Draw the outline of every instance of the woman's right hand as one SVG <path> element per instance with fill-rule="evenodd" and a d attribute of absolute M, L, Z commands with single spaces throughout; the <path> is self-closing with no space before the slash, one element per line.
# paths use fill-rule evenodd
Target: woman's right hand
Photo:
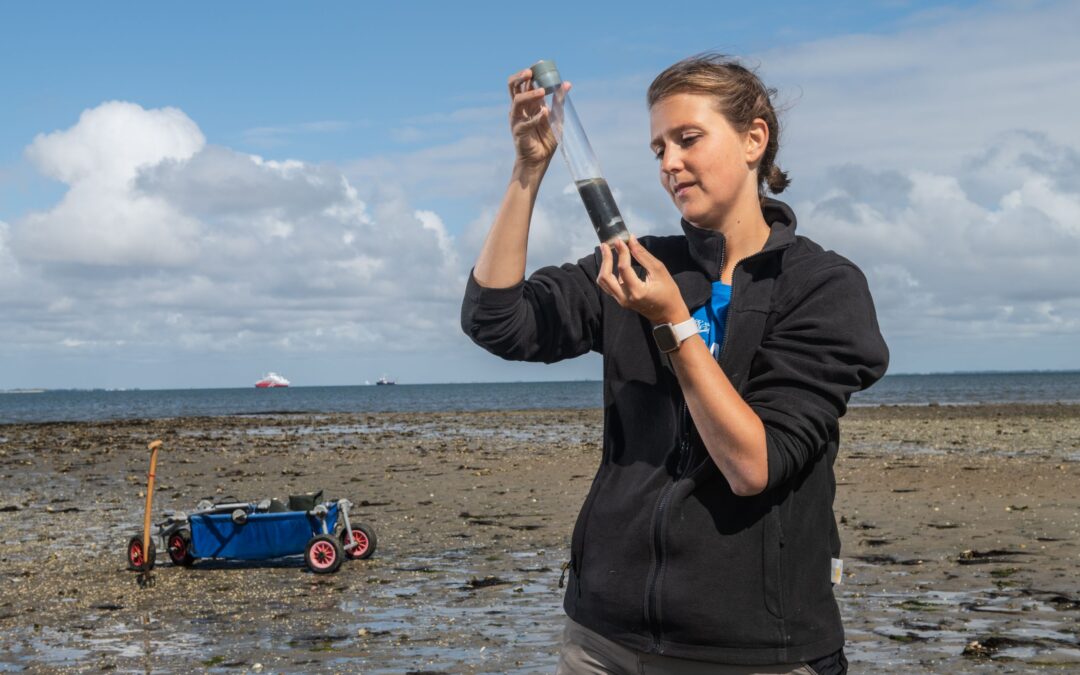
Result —
<path fill-rule="evenodd" d="M 544 102 L 544 90 L 540 88 L 532 88 L 532 69 L 525 69 L 509 76 L 508 83 L 511 98 L 510 123 L 518 161 L 529 167 L 546 168 L 557 147 L 557 140 L 550 122 L 550 111 Z M 569 83 L 563 83 L 564 90 L 569 91 Z"/>
<path fill-rule="evenodd" d="M 512 176 L 494 222 L 482 247 L 473 271 L 474 278 L 480 286 L 490 288 L 510 288 L 524 279 L 530 223 L 539 188 L 558 143 L 549 118 L 550 112 L 544 102 L 544 90 L 532 88 L 532 69 L 525 69 L 508 77 L 508 86 L 511 99 L 510 122 L 516 155 Z M 564 93 L 570 86 L 564 83 Z"/>

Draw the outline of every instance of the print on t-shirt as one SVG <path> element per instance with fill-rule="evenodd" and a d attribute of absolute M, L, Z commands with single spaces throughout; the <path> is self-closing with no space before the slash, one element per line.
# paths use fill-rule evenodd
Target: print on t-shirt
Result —
<path fill-rule="evenodd" d="M 726 314 L 731 296 L 731 286 L 718 281 L 712 283 L 712 296 L 710 301 L 693 311 L 692 316 L 697 322 L 699 333 L 715 358 L 719 357 L 723 342 L 726 326 Z"/>

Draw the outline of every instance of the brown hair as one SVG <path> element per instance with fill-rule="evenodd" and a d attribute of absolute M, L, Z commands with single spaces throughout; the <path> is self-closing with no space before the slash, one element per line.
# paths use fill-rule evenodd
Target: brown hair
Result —
<path fill-rule="evenodd" d="M 764 187 L 774 194 L 782 192 L 790 183 L 788 176 L 775 162 L 779 146 L 780 127 L 773 100 L 777 92 L 772 88 L 767 88 L 756 73 L 733 58 L 719 53 L 708 52 L 684 59 L 667 68 L 654 79 L 647 92 L 647 101 L 650 108 L 663 99 L 676 94 L 689 93 L 713 96 L 719 111 L 735 129 L 741 132 L 747 131 L 755 119 L 761 118 L 766 122 L 769 133 L 768 143 L 759 163 L 758 172 L 758 191 L 760 196 L 764 196 Z"/>

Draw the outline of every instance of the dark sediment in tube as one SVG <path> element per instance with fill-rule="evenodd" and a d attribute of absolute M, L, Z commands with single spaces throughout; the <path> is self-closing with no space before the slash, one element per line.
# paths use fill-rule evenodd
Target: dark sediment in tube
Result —
<path fill-rule="evenodd" d="M 606 243 L 617 238 L 628 240 L 629 234 L 611 191 L 605 179 L 601 178 L 593 178 L 588 180 L 576 181 L 576 186 L 583 201 L 594 228 L 601 242 Z"/>

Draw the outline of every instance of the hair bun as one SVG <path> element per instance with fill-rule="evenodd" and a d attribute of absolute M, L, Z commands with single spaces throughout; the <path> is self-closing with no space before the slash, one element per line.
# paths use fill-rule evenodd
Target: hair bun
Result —
<path fill-rule="evenodd" d="M 769 168 L 765 181 L 770 192 L 774 194 L 778 194 L 782 192 L 790 185 L 791 181 L 786 172 L 782 171 L 776 164 L 772 164 Z"/>

